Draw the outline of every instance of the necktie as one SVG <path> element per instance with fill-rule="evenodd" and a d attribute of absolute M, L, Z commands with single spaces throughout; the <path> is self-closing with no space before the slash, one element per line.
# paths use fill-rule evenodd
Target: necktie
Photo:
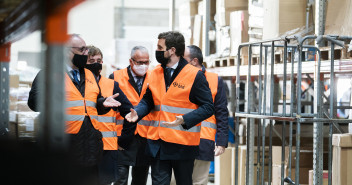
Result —
<path fill-rule="evenodd" d="M 79 83 L 78 76 L 78 71 L 76 70 L 72 70 L 71 72 L 73 76 L 73 79 L 78 83 Z"/>
<path fill-rule="evenodd" d="M 171 74 L 174 69 L 172 68 L 166 68 L 166 76 L 167 80 L 165 81 L 167 81 L 167 85 L 169 86 L 171 82 L 171 77 L 172 75 Z"/>
<path fill-rule="evenodd" d="M 143 81 L 143 77 L 141 77 L 137 76 L 137 83 L 136 81 L 139 92 L 141 92 Z"/>

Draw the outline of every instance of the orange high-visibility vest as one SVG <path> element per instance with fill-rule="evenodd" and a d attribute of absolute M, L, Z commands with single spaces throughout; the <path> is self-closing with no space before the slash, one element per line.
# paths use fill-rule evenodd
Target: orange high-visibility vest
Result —
<path fill-rule="evenodd" d="M 85 116 L 89 116 L 91 121 L 94 128 L 98 130 L 99 126 L 99 123 L 97 119 L 97 110 L 96 108 L 97 98 L 99 94 L 99 87 L 97 83 L 93 74 L 88 70 L 84 68 L 85 74 L 85 97 L 82 96 L 80 92 L 73 83 L 69 76 L 65 73 L 65 79 L 66 101 L 66 129 L 66 133 L 73 134 L 77 134 L 82 126 Z"/>
<path fill-rule="evenodd" d="M 200 137 L 201 139 L 205 139 L 215 141 L 216 130 L 217 128 L 216 122 L 215 115 L 212 115 L 212 116 L 205 120 L 201 122 L 201 132 Z M 215 101 L 215 97 L 217 93 L 218 85 L 218 75 L 215 73 L 207 72 L 206 70 L 205 75 L 207 80 L 209 84 L 210 89 L 212 94 L 213 102 Z"/>
<path fill-rule="evenodd" d="M 195 146 L 199 145 L 201 124 L 200 123 L 193 127 L 187 130 L 182 127 L 181 125 L 173 127 L 169 127 L 163 124 L 163 122 L 171 122 L 175 120 L 177 116 L 181 116 L 198 108 L 199 106 L 189 101 L 189 97 L 191 89 L 198 71 L 200 70 L 195 67 L 187 64 L 180 72 L 174 80 L 167 91 L 166 91 L 163 68 L 159 64 L 153 71 L 149 84 L 149 88 L 152 93 L 155 107 L 155 111 L 151 113 L 154 119 L 154 124 L 149 128 L 147 138 L 149 139 L 156 140 L 161 139 L 167 142 L 191 146 Z"/>
<path fill-rule="evenodd" d="M 143 97 L 146 91 L 149 78 L 150 74 L 150 71 L 148 70 L 146 75 L 144 81 L 140 95 L 138 93 L 129 82 L 128 68 L 127 68 L 115 71 L 114 72 L 114 80 L 118 82 L 121 89 L 134 107 L 137 106 L 140 101 Z M 137 123 L 137 127 L 135 133 L 136 135 L 137 133 L 142 137 L 147 137 L 147 132 L 149 127 L 153 122 L 151 118 L 150 114 L 146 116 L 141 120 Z M 123 122 L 123 118 L 118 112 L 117 117 L 117 121 Z M 118 135 L 121 135 L 122 125 L 118 130 Z"/>
<path fill-rule="evenodd" d="M 117 144 L 117 140 L 116 125 L 117 127 L 116 117 L 117 113 L 112 108 L 109 112 L 103 115 L 98 115 L 98 121 L 102 124 L 99 124 L 99 131 L 101 131 L 103 138 L 104 150 L 117 150 L 118 146 Z M 114 85 L 115 81 L 102 76 L 101 75 L 101 79 L 99 81 L 99 85 L 101 89 L 101 93 L 103 97 L 108 97 L 113 95 Z"/>

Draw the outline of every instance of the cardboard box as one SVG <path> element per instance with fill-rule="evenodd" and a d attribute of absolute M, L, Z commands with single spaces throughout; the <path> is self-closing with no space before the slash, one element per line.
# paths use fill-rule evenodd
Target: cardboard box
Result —
<path fill-rule="evenodd" d="M 272 39 L 278 37 L 284 33 L 293 29 L 300 28 L 305 25 L 306 19 L 306 0 L 265 0 L 263 2 L 264 12 L 264 16 L 263 39 Z"/>
<path fill-rule="evenodd" d="M 216 4 L 216 25 L 220 27 L 225 26 L 229 26 L 230 24 L 230 14 L 232 11 L 243 10 L 248 10 L 248 0 L 218 0 Z"/>
<path fill-rule="evenodd" d="M 10 88 L 18 88 L 19 86 L 19 75 L 10 75 Z"/>
<path fill-rule="evenodd" d="M 308 150 L 303 148 L 301 148 L 300 151 L 300 168 L 310 168 L 310 170 L 313 166 L 313 151 L 309 149 Z M 281 166 L 282 152 L 282 147 L 280 146 L 273 146 L 272 149 L 272 164 L 274 165 Z M 291 164 L 293 168 L 296 166 L 296 151 L 294 147 L 292 150 L 292 157 Z M 289 147 L 285 147 L 285 165 L 288 166 L 289 158 Z"/>
<path fill-rule="evenodd" d="M 28 101 L 20 101 L 16 102 L 17 111 L 20 112 L 34 112 L 28 107 L 27 102 Z"/>
<path fill-rule="evenodd" d="M 18 134 L 18 138 L 23 139 L 32 139 L 36 137 L 36 134 L 38 129 L 39 117 L 39 113 L 37 112 L 18 112 L 17 114 Z"/>
<path fill-rule="evenodd" d="M 272 185 L 281 185 L 281 166 L 273 165 L 272 168 Z M 309 182 L 309 170 L 312 168 L 301 168 L 300 166 L 299 177 L 300 175 L 299 180 L 300 181 L 299 184 L 301 185 L 310 183 Z M 291 178 L 295 183 L 295 168 L 292 168 L 291 171 Z M 288 175 L 288 168 L 289 167 L 285 166 L 285 170 L 284 175 L 286 178 Z M 298 184 L 297 182 L 296 184 Z"/>
<path fill-rule="evenodd" d="M 313 168 L 313 150 L 309 147 L 301 147 L 300 152 L 300 167 L 299 165 L 300 171 L 300 184 L 308 184 L 309 182 L 309 170 Z M 272 149 L 272 166 L 273 164 L 272 173 L 273 185 L 277 185 L 281 184 L 281 171 L 282 147 L 280 146 L 273 146 Z M 293 146 L 292 153 L 292 158 L 291 162 L 292 170 L 292 175 L 291 179 L 294 181 L 296 162 L 296 151 L 294 147 Z M 284 162 L 285 170 L 285 177 L 287 177 L 288 173 L 288 167 L 289 157 L 288 159 L 289 153 L 289 147 L 285 147 L 285 158 Z M 324 160 L 323 158 L 324 164 L 324 168 L 327 168 L 328 160 L 328 153 L 324 153 Z"/>
<path fill-rule="evenodd" d="M 247 149 L 246 145 L 241 145 L 240 147 L 239 145 L 238 162 L 239 162 L 238 167 L 238 185 L 245 185 L 246 183 L 246 155 Z M 266 147 L 265 150 L 265 156 L 264 177 L 264 181 L 267 182 L 268 180 L 268 149 L 270 148 Z M 255 145 L 254 150 L 254 165 L 253 172 L 254 170 L 253 179 L 254 184 L 256 184 L 257 176 L 257 148 Z M 235 155 L 234 153 L 233 158 L 232 183 L 233 184 L 235 184 Z"/>
<path fill-rule="evenodd" d="M 215 170 L 214 174 L 215 178 L 215 185 L 231 185 L 232 173 L 232 168 L 234 161 L 235 148 L 231 147 L 227 147 L 222 155 L 218 156 L 216 156 L 214 160 Z"/>
<path fill-rule="evenodd" d="M 323 182 L 322 180 L 323 184 L 321 185 L 328 185 L 328 172 L 329 171 L 325 170 L 323 172 Z M 309 170 L 309 185 L 313 185 L 313 170 Z"/>
<path fill-rule="evenodd" d="M 229 147 L 225 149 L 225 153 L 220 156 L 216 157 L 214 162 L 215 166 L 215 185 L 234 185 L 235 183 L 235 148 L 233 147 Z M 241 185 L 245 185 L 246 175 L 246 146 L 244 145 L 240 145 L 239 147 L 238 158 L 238 184 Z M 265 175 L 264 181 L 267 181 L 268 173 L 268 147 L 266 147 L 265 152 L 266 152 L 265 156 L 265 165 L 264 170 L 265 172 L 264 177 Z M 257 159 L 256 147 L 255 146 L 254 157 L 254 170 L 253 179 L 254 184 L 256 184 L 257 174 L 257 167 L 256 163 Z"/>
<path fill-rule="evenodd" d="M 230 13 L 230 26 L 231 50 L 230 55 L 233 56 L 237 56 L 238 52 L 238 46 L 242 43 L 247 42 L 249 41 L 248 30 L 248 11 L 242 10 L 244 11 L 235 11 Z M 241 49 L 241 55 L 248 55 L 248 47 L 245 47 Z"/>
<path fill-rule="evenodd" d="M 352 170 L 352 135 L 350 134 L 334 134 L 332 143 L 333 145 L 333 151 L 332 172 L 332 184 L 337 185 L 343 185 L 352 184 L 352 174 L 351 176 Z"/>

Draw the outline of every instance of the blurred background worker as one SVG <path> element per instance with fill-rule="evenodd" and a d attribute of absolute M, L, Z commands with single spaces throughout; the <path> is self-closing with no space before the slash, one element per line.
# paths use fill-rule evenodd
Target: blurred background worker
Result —
<path fill-rule="evenodd" d="M 215 114 L 210 117 L 202 122 L 201 132 L 200 136 L 199 153 L 195 160 L 192 179 L 193 179 L 193 185 L 206 185 L 208 181 L 210 162 L 214 160 L 214 155 L 217 156 L 223 154 L 228 143 L 228 118 L 227 99 L 225 90 L 225 86 L 223 81 L 216 73 L 207 72 L 204 66 L 202 65 L 203 61 L 203 57 L 201 49 L 195 45 L 191 45 L 186 47 L 184 55 L 184 59 L 188 61 L 188 63 L 200 69 L 205 75 L 209 85 L 212 95 L 213 101 L 214 99 Z"/>
<path fill-rule="evenodd" d="M 68 55 L 69 59 L 66 67 L 67 71 L 65 75 L 66 109 L 66 131 L 69 135 L 69 153 L 73 159 L 73 164 L 82 168 L 77 174 L 73 174 L 73 178 L 80 179 L 79 173 L 84 174 L 89 178 L 79 180 L 87 182 L 85 184 L 99 184 L 98 179 L 98 164 L 102 156 L 103 148 L 102 134 L 99 130 L 101 125 L 96 118 L 97 118 L 98 114 L 104 114 L 111 109 L 106 107 L 117 107 L 121 105 L 118 101 L 114 99 L 119 94 L 115 94 L 105 98 L 101 96 L 99 85 L 98 85 L 94 74 L 90 71 L 84 68 L 87 62 L 87 49 L 85 41 L 78 34 L 72 34 L 67 46 L 70 48 Z M 37 100 L 39 98 L 39 93 L 42 89 L 39 88 L 38 83 L 39 78 L 43 78 L 44 72 L 40 71 L 33 82 L 33 85 L 29 94 L 28 104 L 31 109 L 38 112 Z"/>
<path fill-rule="evenodd" d="M 156 55 L 156 59 L 161 65 L 156 66 L 152 72 L 151 77 L 148 81 L 149 85 L 145 95 L 136 108 L 126 115 L 126 119 L 130 121 L 136 121 L 151 113 L 155 122 L 148 128 L 146 153 L 152 157 L 151 167 L 152 171 L 152 183 L 160 185 L 170 185 L 172 170 L 174 171 L 175 177 L 177 184 L 186 185 L 191 185 L 194 160 L 198 153 L 198 148 L 200 136 L 200 122 L 208 118 L 215 113 L 210 89 L 203 72 L 191 65 L 182 57 L 185 49 L 185 41 L 183 35 L 178 32 L 170 31 L 159 34 Z M 125 133 L 123 131 L 121 137 L 124 137 Z"/>
<path fill-rule="evenodd" d="M 99 172 L 99 179 L 101 185 L 110 184 L 117 179 L 117 163 L 118 159 L 117 154 L 118 143 L 117 136 L 118 136 L 117 132 L 121 133 L 122 126 L 124 122 L 123 118 L 130 110 L 133 106 L 132 105 L 124 93 L 119 87 L 119 83 L 100 75 L 102 69 L 103 59 L 103 55 L 100 49 L 94 46 L 88 46 L 88 58 L 86 68 L 88 69 L 95 75 L 101 90 L 102 97 L 108 97 L 114 94 L 120 94 L 116 99 L 122 104 L 116 109 L 111 109 L 108 113 L 98 116 L 99 123 L 101 123 L 99 129 L 102 133 L 103 138 L 104 150 L 103 157 L 98 166 Z M 117 121 L 116 117 L 118 113 L 121 120 Z"/>
<path fill-rule="evenodd" d="M 146 116 L 136 124 L 138 125 L 132 125 L 130 129 L 137 130 L 130 136 L 131 145 L 123 150 L 118 150 L 118 178 L 115 184 L 124 185 L 128 185 L 129 167 L 132 166 L 132 185 L 145 185 L 147 182 L 148 174 L 150 163 L 149 156 L 145 155 L 146 138 L 148 129 L 152 120 L 150 116 Z M 142 98 L 146 91 L 147 87 L 148 79 L 150 75 L 148 71 L 149 65 L 150 63 L 148 51 L 144 46 L 135 46 L 131 52 L 131 58 L 129 59 L 130 65 L 126 68 L 115 71 L 111 74 L 109 78 L 113 79 L 119 83 L 121 88 L 133 105 L 136 106 Z M 124 118 L 120 115 L 117 115 L 117 120 L 121 120 Z M 124 129 L 127 129 L 124 124 Z M 120 131 L 119 136 L 121 133 L 121 129 Z"/>

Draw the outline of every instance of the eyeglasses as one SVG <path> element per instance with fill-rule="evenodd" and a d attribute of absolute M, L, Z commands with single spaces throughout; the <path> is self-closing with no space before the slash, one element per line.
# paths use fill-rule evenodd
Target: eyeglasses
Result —
<path fill-rule="evenodd" d="M 77 49 L 81 52 L 85 52 L 88 48 L 85 46 L 81 46 L 83 47 L 70 47 L 73 48 Z"/>
<path fill-rule="evenodd" d="M 135 59 L 131 58 L 135 63 L 137 65 L 149 65 L 150 61 L 149 60 L 147 61 L 136 61 Z"/>

